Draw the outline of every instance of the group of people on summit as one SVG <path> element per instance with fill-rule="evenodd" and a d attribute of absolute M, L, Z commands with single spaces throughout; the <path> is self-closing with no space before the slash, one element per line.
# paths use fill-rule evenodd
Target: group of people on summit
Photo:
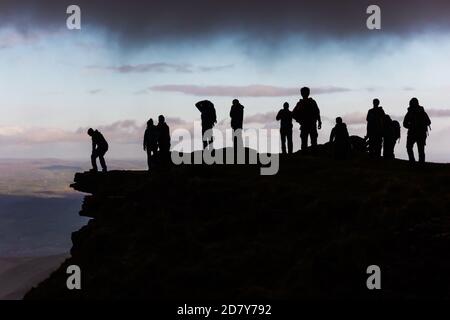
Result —
<path fill-rule="evenodd" d="M 309 140 L 313 151 L 317 145 L 318 133 L 322 126 L 320 110 L 315 100 L 310 97 L 310 89 L 304 86 L 300 91 L 302 97 L 291 112 L 289 108 L 289 103 L 285 102 L 282 109 L 276 114 L 276 120 L 280 122 L 281 150 L 283 154 L 293 154 L 293 119 L 300 124 L 301 150 L 306 152 Z M 373 107 L 367 112 L 367 133 L 364 139 L 371 157 L 391 159 L 395 158 L 394 150 L 397 142 L 400 138 L 401 127 L 398 121 L 393 119 L 385 113 L 378 99 L 373 99 Z M 408 131 L 406 146 L 410 162 L 416 162 L 413 149 L 416 143 L 419 155 L 419 162 L 425 162 L 425 146 L 431 122 L 429 117 L 416 97 L 410 100 L 408 111 L 404 118 L 403 125 Z M 147 154 L 149 170 L 153 167 L 157 159 L 160 164 L 167 164 L 170 160 L 170 131 L 164 117 L 160 115 L 158 119 L 158 124 L 154 126 L 153 119 L 148 120 L 144 136 L 143 147 Z M 197 108 L 201 114 L 203 149 L 213 149 L 213 144 L 212 130 L 217 121 L 216 111 L 212 102 L 207 99 L 196 103 Z M 346 158 L 353 147 L 346 125 L 340 117 L 336 117 L 336 123 L 331 132 L 329 141 L 332 147 L 336 158 Z M 244 106 L 235 98 L 230 109 L 231 126 L 233 133 L 233 143 L 235 149 L 243 147 L 242 134 L 244 115 Z M 92 153 L 91 158 L 93 171 L 97 171 L 96 159 L 99 158 L 102 169 L 106 173 L 107 168 L 104 156 L 108 149 L 108 143 L 101 133 L 97 130 L 90 128 L 88 132 L 92 139 Z"/>

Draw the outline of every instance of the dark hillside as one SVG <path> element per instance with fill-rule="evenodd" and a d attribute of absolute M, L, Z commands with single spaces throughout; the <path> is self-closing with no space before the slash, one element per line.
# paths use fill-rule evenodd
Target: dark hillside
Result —
<path fill-rule="evenodd" d="M 295 154 L 290 159 L 282 159 L 279 174 L 272 176 L 260 176 L 258 166 L 219 166 L 183 165 L 149 175 L 145 172 L 115 171 L 104 174 L 78 173 L 75 178 L 74 189 L 87 193 L 81 214 L 95 218 L 73 236 L 72 257 L 45 281 L 26 295 L 26 299 L 118 299 L 122 298 L 171 299 L 268 298 L 272 299 L 307 298 L 450 298 L 450 165 L 427 164 L 413 167 L 404 161 L 373 161 L 362 155 L 346 162 L 336 161 L 328 157 Z M 366 286 L 366 267 L 374 264 L 380 266 L 382 274 L 382 291 L 369 291 Z M 71 264 L 79 265 L 82 270 L 82 290 L 66 290 L 66 267 Z"/>

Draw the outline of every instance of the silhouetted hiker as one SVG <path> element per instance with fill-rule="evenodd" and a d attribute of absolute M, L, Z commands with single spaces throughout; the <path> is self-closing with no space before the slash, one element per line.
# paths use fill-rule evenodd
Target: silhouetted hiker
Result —
<path fill-rule="evenodd" d="M 96 173 L 98 170 L 96 159 L 99 158 L 103 173 L 107 171 L 107 168 L 104 156 L 108 150 L 108 144 L 106 140 L 102 134 L 97 130 L 89 128 L 87 133 L 92 139 L 92 148 L 91 161 L 93 169 L 91 170 Z"/>
<path fill-rule="evenodd" d="M 350 150 L 350 140 L 349 135 L 346 124 L 344 124 L 341 117 L 336 117 L 336 123 L 335 127 L 331 131 L 330 138 L 330 142 L 333 146 L 335 158 L 340 159 L 344 159 L 347 157 Z"/>
<path fill-rule="evenodd" d="M 283 105 L 283 109 L 280 110 L 277 115 L 276 118 L 277 121 L 280 121 L 280 130 L 282 153 L 286 155 L 286 142 L 287 144 L 287 149 L 289 154 L 293 153 L 292 130 L 293 126 L 292 122 L 293 116 L 292 118 L 292 113 L 289 109 L 289 105 L 287 101 Z"/>
<path fill-rule="evenodd" d="M 307 87 L 303 87 L 301 90 L 302 99 L 299 101 L 293 111 L 293 117 L 300 125 L 301 149 L 304 150 L 308 147 L 308 135 L 311 140 L 311 146 L 315 147 L 317 143 L 318 134 L 317 129 L 321 129 L 322 124 L 321 120 L 320 111 L 317 104 L 315 100 L 309 97 L 310 93 L 310 89 Z"/>
<path fill-rule="evenodd" d="M 170 130 L 166 122 L 165 123 L 165 118 L 162 114 L 158 117 L 157 134 L 157 139 L 159 151 L 159 157 L 161 164 L 166 165 L 170 162 L 170 144 L 171 146 L 170 137 Z"/>
<path fill-rule="evenodd" d="M 407 144 L 407 150 L 410 163 L 411 162 L 415 162 L 415 159 L 413 149 L 414 144 L 418 143 L 417 144 L 419 156 L 419 162 L 425 162 L 425 150 L 426 140 L 428 133 L 428 129 L 431 125 L 431 121 L 428 115 L 425 111 L 423 107 L 419 105 L 419 102 L 417 98 L 412 98 L 410 101 L 408 111 L 405 117 L 403 122 L 403 126 L 408 129 Z"/>
<path fill-rule="evenodd" d="M 148 169 L 150 170 L 153 163 L 154 163 L 154 159 L 157 153 L 158 147 L 158 132 L 157 128 L 154 124 L 153 119 L 149 119 L 147 123 L 147 127 L 144 134 L 143 147 L 144 151 L 148 152 L 147 153 L 147 157 Z"/>
<path fill-rule="evenodd" d="M 385 113 L 383 109 L 380 105 L 379 99 L 373 99 L 373 107 L 368 111 L 366 119 L 367 123 L 367 133 L 365 139 L 368 139 L 369 147 L 369 152 L 372 157 L 377 158 L 381 157 L 382 144 L 383 134 L 383 123 L 385 119 Z"/>
<path fill-rule="evenodd" d="M 215 108 L 213 103 L 209 100 L 205 100 L 196 103 L 196 107 L 201 113 L 202 131 L 203 147 L 204 149 L 208 146 L 213 143 L 212 129 L 214 125 L 217 121 Z"/>
<path fill-rule="evenodd" d="M 231 121 L 231 125 L 233 132 L 233 139 L 234 147 L 236 150 L 242 148 L 243 146 L 242 136 L 243 122 L 244 107 L 240 104 L 239 100 L 235 99 L 234 99 L 232 103 L 231 109 L 230 112 Z"/>
<path fill-rule="evenodd" d="M 395 159 L 394 148 L 395 150 L 395 145 L 398 139 L 400 139 L 400 125 L 398 121 L 392 120 L 389 115 L 385 115 L 383 126 L 383 157 L 386 159 Z"/>

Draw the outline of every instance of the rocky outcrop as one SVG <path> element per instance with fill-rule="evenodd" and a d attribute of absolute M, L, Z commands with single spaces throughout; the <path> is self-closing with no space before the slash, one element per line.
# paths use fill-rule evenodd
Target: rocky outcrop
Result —
<path fill-rule="evenodd" d="M 106 174 L 78 173 L 72 188 L 87 193 L 80 214 L 92 218 L 86 226 L 73 234 L 71 256 L 55 273 L 26 295 L 26 299 L 205 299 L 256 298 L 279 299 L 314 298 L 421 298 L 450 297 L 450 169 L 448 165 L 431 165 L 412 167 L 404 161 L 386 162 L 357 157 L 345 162 L 333 160 L 327 157 L 297 155 L 281 160 L 279 174 L 272 176 L 261 176 L 258 167 L 238 165 L 184 165 L 153 173 L 124 171 L 114 171 Z M 77 264 L 82 269 L 82 290 L 68 290 L 66 286 L 66 267 Z M 369 265 L 379 265 L 382 273 L 382 291 L 369 291 L 366 286 L 367 275 L 366 270 Z"/>

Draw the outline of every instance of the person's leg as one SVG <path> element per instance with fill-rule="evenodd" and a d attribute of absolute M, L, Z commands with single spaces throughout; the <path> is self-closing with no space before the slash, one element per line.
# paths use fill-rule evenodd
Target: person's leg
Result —
<path fill-rule="evenodd" d="M 419 157 L 419 161 L 420 163 L 424 163 L 425 161 L 425 138 L 421 139 L 420 138 L 417 142 Z"/>
<path fill-rule="evenodd" d="M 317 145 L 318 134 L 316 124 L 314 124 L 310 129 L 311 145 L 312 147 L 316 147 Z"/>
<path fill-rule="evenodd" d="M 391 158 L 394 159 L 395 159 L 395 150 L 396 142 L 398 141 L 392 141 L 391 150 Z"/>
<path fill-rule="evenodd" d="M 206 147 L 213 148 L 213 140 L 212 127 L 205 127 L 203 132 L 203 136 L 204 142 L 203 140 L 204 150 Z"/>
<path fill-rule="evenodd" d="M 292 130 L 291 130 L 286 133 L 287 139 L 288 149 L 288 153 L 291 154 L 293 153 L 293 147 L 292 134 Z"/>
<path fill-rule="evenodd" d="M 383 158 L 387 159 L 388 157 L 388 143 L 385 137 L 383 140 L 382 146 L 382 150 Z"/>
<path fill-rule="evenodd" d="M 202 127 L 202 135 L 203 149 L 207 149 L 206 148 L 208 144 L 208 141 L 207 143 L 205 134 L 207 130 L 203 125 Z"/>
<path fill-rule="evenodd" d="M 306 150 L 308 143 L 308 136 L 309 134 L 306 128 L 301 128 L 300 139 L 301 137 L 301 150 L 304 151 Z"/>
<path fill-rule="evenodd" d="M 93 170 L 94 171 L 98 171 L 97 162 L 96 164 L 96 159 L 98 156 L 97 152 L 98 151 L 94 150 L 91 155 L 91 162 Z"/>
<path fill-rule="evenodd" d="M 146 150 L 147 152 L 147 159 L 148 169 L 150 172 L 152 159 L 152 154 L 153 150 L 149 147 L 148 146 Z"/>
<path fill-rule="evenodd" d="M 407 145 L 406 145 L 408 156 L 410 162 L 415 162 L 415 160 L 413 148 L 415 141 L 411 135 L 408 135 L 407 140 Z"/>
<path fill-rule="evenodd" d="M 286 142 L 287 136 L 285 132 L 284 131 L 280 131 L 281 140 L 281 144 L 282 154 L 286 154 Z"/>
<path fill-rule="evenodd" d="M 383 140 L 381 136 L 377 136 L 375 142 L 375 156 L 378 158 L 380 158 L 382 154 L 382 148 Z"/>
<path fill-rule="evenodd" d="M 393 144 L 391 140 L 386 138 L 384 138 L 383 141 L 383 158 L 388 159 L 393 159 Z"/>
<path fill-rule="evenodd" d="M 105 151 L 101 151 L 99 155 L 99 158 L 102 169 L 103 172 L 107 172 L 107 168 L 106 163 L 104 157 L 104 156 L 106 152 L 106 149 Z"/>
<path fill-rule="evenodd" d="M 152 151 L 150 161 L 150 165 L 154 167 L 157 162 L 158 147 L 159 146 L 155 145 L 152 147 Z"/>
<path fill-rule="evenodd" d="M 368 148 L 370 157 L 375 157 L 375 140 L 373 136 L 370 136 L 368 139 Z"/>
<path fill-rule="evenodd" d="M 233 130 L 233 145 L 235 150 L 241 150 L 243 147 L 242 133 L 242 129 L 235 129 L 237 130 Z"/>
<path fill-rule="evenodd" d="M 237 140 L 238 150 L 242 151 L 244 147 L 242 133 L 242 129 L 238 129 L 237 136 Z"/>

